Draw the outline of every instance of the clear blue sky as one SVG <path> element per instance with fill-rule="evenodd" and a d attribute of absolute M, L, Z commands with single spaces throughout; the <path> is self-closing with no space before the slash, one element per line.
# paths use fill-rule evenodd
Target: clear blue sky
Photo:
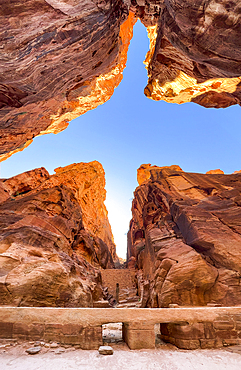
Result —
<path fill-rule="evenodd" d="M 147 81 L 147 72 L 143 63 L 149 44 L 145 28 L 139 21 L 134 28 L 134 36 L 128 54 L 128 61 L 121 84 L 117 87 L 113 96 L 108 102 L 94 110 L 87 113 L 71 122 L 66 130 L 57 135 L 50 134 L 36 138 L 32 144 L 22 152 L 17 153 L 1 164 L 1 177 L 6 178 L 31 169 L 44 166 L 52 175 L 54 168 L 80 162 L 88 162 L 94 160 L 101 162 L 106 172 L 107 206 L 118 254 L 125 259 L 126 249 L 126 234 L 131 216 L 131 200 L 137 184 L 136 177 L 136 170 L 143 163 L 149 163 L 161 166 L 176 164 L 180 165 L 184 171 L 205 173 L 207 170 L 220 168 L 227 174 L 241 169 L 241 157 L 240 153 L 241 141 L 240 106 L 235 106 L 221 110 L 209 109 L 190 103 L 179 105 L 153 101 L 146 98 L 143 91 Z"/>

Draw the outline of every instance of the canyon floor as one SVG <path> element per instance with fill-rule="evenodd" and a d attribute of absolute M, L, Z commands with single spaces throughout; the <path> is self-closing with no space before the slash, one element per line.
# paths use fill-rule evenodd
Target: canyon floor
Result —
<path fill-rule="evenodd" d="M 100 355 L 97 350 L 83 350 L 76 347 L 67 346 L 61 347 L 56 343 L 49 344 L 41 342 L 42 347 L 40 353 L 33 355 L 26 354 L 27 349 L 41 343 L 28 342 L 27 341 L 17 342 L 10 341 L 5 340 L 0 343 L 0 370 L 7 370 L 73 370 L 77 369 L 94 370 L 143 370 L 229 370 L 241 370 L 241 346 L 234 346 L 220 349 L 200 350 L 191 351 L 178 349 L 174 346 L 163 342 L 157 337 L 155 350 L 130 350 L 122 340 L 120 327 L 113 327 L 113 325 L 108 327 L 103 328 L 103 337 L 106 345 L 111 345 L 115 353 L 109 356 Z"/>
<path fill-rule="evenodd" d="M 241 367 L 241 354 L 224 349 L 206 350 L 194 350 L 196 351 L 181 350 L 165 345 L 154 350 L 129 350 L 125 343 L 113 344 L 114 354 L 110 356 L 99 355 L 98 351 L 92 350 L 89 351 L 85 350 L 69 348 L 63 350 L 64 352 L 54 349 L 46 349 L 35 355 L 29 355 L 24 351 L 30 344 L 26 344 L 6 350 L 6 352 L 0 352 L 0 365 L 1 370 L 61 370 L 69 369 L 102 370 L 112 370 L 116 369 L 127 370 L 155 370 L 159 369 L 164 370 L 234 370 L 239 370 Z"/>

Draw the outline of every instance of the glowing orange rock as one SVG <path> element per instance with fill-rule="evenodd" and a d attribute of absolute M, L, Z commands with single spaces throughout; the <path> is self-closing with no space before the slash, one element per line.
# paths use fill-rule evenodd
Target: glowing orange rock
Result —
<path fill-rule="evenodd" d="M 224 174 L 224 171 L 223 171 L 219 169 L 214 169 L 216 170 L 210 170 L 205 173 L 207 174 Z"/>
<path fill-rule="evenodd" d="M 161 167 L 154 165 L 153 166 L 150 164 L 143 164 L 138 168 L 137 173 L 137 180 L 139 185 L 140 185 L 144 182 L 150 179 L 151 175 L 151 171 L 155 171 L 153 170 L 159 171 L 159 170 L 164 168 L 168 168 L 172 170 L 178 171 L 182 171 L 182 169 L 177 165 L 165 166 Z"/>

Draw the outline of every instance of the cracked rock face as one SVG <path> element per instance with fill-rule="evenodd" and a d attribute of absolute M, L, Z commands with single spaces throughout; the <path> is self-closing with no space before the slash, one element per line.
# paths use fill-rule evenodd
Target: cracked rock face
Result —
<path fill-rule="evenodd" d="M 201 306 L 209 304 L 220 304 L 226 306 L 241 305 L 241 289 L 240 285 L 241 271 L 241 259 L 240 255 L 241 237 L 241 174 L 226 175 L 220 174 L 201 174 L 189 173 L 149 165 L 149 179 L 146 177 L 136 190 L 132 208 L 133 219 L 130 224 L 128 252 L 128 258 L 133 265 L 133 257 L 137 267 L 142 271 L 144 281 L 149 283 L 149 295 L 146 299 L 146 306 L 151 307 L 167 307 L 171 304 L 177 304 L 181 306 Z M 147 164 L 144 171 L 148 171 Z"/>
<path fill-rule="evenodd" d="M 104 172 L 102 166 L 97 162 L 76 164 L 56 169 L 56 174 L 50 176 L 44 168 L 36 169 L 5 180 L 1 180 L 0 186 L 0 300 L 2 305 L 27 306 L 93 307 L 93 301 L 102 297 L 101 277 L 100 268 L 110 268 L 114 267 L 113 259 L 117 258 L 114 244 L 105 206 Z"/>

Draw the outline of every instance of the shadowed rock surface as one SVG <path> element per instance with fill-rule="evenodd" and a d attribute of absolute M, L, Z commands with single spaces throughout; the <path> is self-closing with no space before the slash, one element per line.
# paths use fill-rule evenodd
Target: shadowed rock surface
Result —
<path fill-rule="evenodd" d="M 170 168 L 142 165 L 138 171 L 139 187 L 135 190 L 132 211 L 133 217 L 130 223 L 130 230 L 128 236 L 128 262 L 133 265 L 134 260 L 138 270 L 139 294 L 142 298 L 142 307 L 167 307 L 171 304 L 182 306 L 196 306 L 215 305 L 232 306 L 241 304 L 241 288 L 240 284 L 241 272 L 241 173 L 229 175 L 219 174 L 199 174 L 173 170 Z M 167 324 L 168 328 L 163 324 L 162 329 L 166 336 L 166 341 L 170 336 L 183 335 L 184 339 L 198 339 L 201 334 L 194 328 L 175 328 L 175 324 Z M 146 178 L 140 176 L 145 168 Z M 149 179 L 147 175 L 149 168 Z"/>
<path fill-rule="evenodd" d="M 192 101 L 206 107 L 227 107 L 234 104 L 240 104 L 241 94 L 241 82 L 240 3 L 226 0 L 195 1 L 173 0 L 83 0 L 43 0 L 33 1 L 7 0 L 0 6 L 1 42 L 0 67 L 0 156 L 2 160 L 29 145 L 34 137 L 46 133 L 57 133 L 66 128 L 69 121 L 107 101 L 121 80 L 134 23 L 138 17 L 148 29 L 150 40 L 150 49 L 146 59 L 149 80 L 144 94 L 152 99 L 178 103 Z"/>
<path fill-rule="evenodd" d="M 63 168 L 58 168 L 55 175 L 50 176 L 44 168 L 32 170 L 0 182 L 0 300 L 2 305 L 35 306 L 93 307 L 93 302 L 102 298 L 102 292 L 100 268 L 114 268 L 113 259 L 117 260 L 116 252 L 104 202 L 105 198 L 105 185 L 104 172 L 102 166 L 96 162 L 74 164 Z"/>

